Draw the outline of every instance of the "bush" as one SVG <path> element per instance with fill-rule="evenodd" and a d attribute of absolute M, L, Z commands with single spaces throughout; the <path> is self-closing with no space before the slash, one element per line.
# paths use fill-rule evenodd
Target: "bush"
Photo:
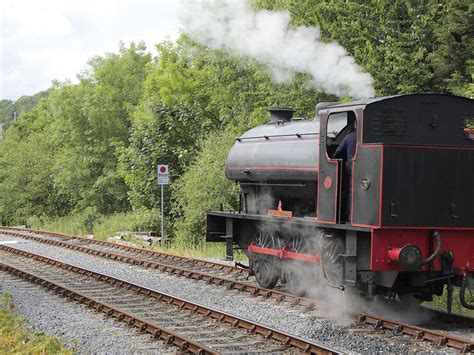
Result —
<path fill-rule="evenodd" d="M 237 208 L 238 194 L 240 190 L 236 184 L 226 178 L 224 172 L 227 155 L 235 140 L 247 127 L 231 126 L 226 131 L 213 134 L 203 143 L 203 147 L 196 160 L 187 170 L 181 179 L 172 186 L 175 203 L 175 214 L 179 217 L 175 218 L 175 242 L 183 246 L 194 246 L 203 240 L 206 212 L 213 210 L 218 210 L 221 204 L 226 209 Z"/>
<path fill-rule="evenodd" d="M 91 234 L 95 223 L 99 216 L 94 209 L 89 207 L 82 212 L 52 219 L 44 217 L 32 217 L 27 220 L 28 225 L 35 229 L 43 229 L 73 235 L 84 235 Z"/>
<path fill-rule="evenodd" d="M 94 237 L 97 239 L 105 239 L 115 235 L 121 231 L 160 231 L 160 211 L 157 209 L 141 209 L 133 212 L 115 214 L 101 217 L 94 226 Z"/>
<path fill-rule="evenodd" d="M 92 208 L 87 208 L 84 212 L 76 214 L 49 220 L 41 217 L 32 217 L 28 219 L 28 224 L 35 229 L 41 229 L 63 233 L 71 235 L 83 235 L 93 234 L 96 239 L 105 239 L 113 236 L 122 231 L 160 231 L 160 212 L 156 209 L 142 209 L 132 212 L 125 212 L 104 216 L 98 215 Z"/>
<path fill-rule="evenodd" d="M 0 295 L 0 353 L 5 354 L 72 354 L 73 352 L 62 347 L 60 341 L 41 333 L 32 333 L 22 329 L 22 325 L 26 322 L 19 317 L 13 314 L 14 304 L 11 295 L 6 292 Z"/>

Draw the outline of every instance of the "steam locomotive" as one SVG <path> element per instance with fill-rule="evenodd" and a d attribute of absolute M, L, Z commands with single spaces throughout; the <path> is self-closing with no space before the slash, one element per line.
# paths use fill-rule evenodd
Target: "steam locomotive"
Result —
<path fill-rule="evenodd" d="M 271 118 L 268 124 L 253 128 L 237 139 L 228 156 L 225 173 L 226 177 L 240 184 L 241 190 L 238 210 L 208 212 L 206 227 L 206 240 L 210 242 L 226 242 L 227 258 L 232 259 L 235 245 L 249 257 L 249 271 L 264 288 L 274 288 L 280 280 L 291 293 L 302 294 L 311 283 L 322 283 L 335 288 L 357 290 L 372 298 L 377 295 L 418 302 L 432 299 L 433 295 L 441 295 L 446 287 L 450 311 L 453 295 L 453 286 L 460 286 L 460 304 L 474 310 L 466 291 L 474 287 L 474 100 L 453 96 L 433 94 L 412 94 L 376 98 L 346 103 L 321 103 L 316 106 L 316 117 L 313 121 L 292 117 L 292 109 L 270 109 Z M 355 125 L 357 139 L 355 156 L 352 160 L 352 174 L 345 174 L 341 160 L 334 157 L 334 153 L 350 129 L 351 124 Z M 341 195 L 351 175 L 350 207 Z M 344 208 L 349 212 L 348 222 L 342 215 Z"/>

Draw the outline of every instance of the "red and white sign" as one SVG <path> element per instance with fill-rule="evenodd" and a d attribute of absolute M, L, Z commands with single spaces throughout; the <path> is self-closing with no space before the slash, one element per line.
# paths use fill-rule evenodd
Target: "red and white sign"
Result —
<path fill-rule="evenodd" d="M 169 178 L 168 165 L 158 165 L 157 170 L 157 183 L 160 185 L 165 185 L 169 184 Z"/>

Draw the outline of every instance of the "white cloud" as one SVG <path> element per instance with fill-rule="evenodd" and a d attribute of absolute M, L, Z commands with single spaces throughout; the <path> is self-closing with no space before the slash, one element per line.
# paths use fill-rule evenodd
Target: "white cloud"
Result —
<path fill-rule="evenodd" d="M 48 88 L 53 79 L 61 80 L 72 79 L 84 68 L 87 60 L 94 56 L 117 50 L 119 42 L 145 41 L 149 50 L 153 50 L 154 44 L 169 38 L 175 39 L 178 35 L 177 0 L 83 0 L 79 1 L 55 0 L 2 0 L 0 6 L 1 20 L 0 57 L 1 75 L 0 99 L 15 99 L 23 95 L 30 95 Z"/>

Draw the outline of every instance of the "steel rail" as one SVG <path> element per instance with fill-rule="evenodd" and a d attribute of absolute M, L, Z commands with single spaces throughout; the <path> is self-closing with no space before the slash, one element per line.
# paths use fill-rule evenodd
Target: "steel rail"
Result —
<path fill-rule="evenodd" d="M 474 348 L 474 342 L 444 333 L 408 324 L 401 322 L 388 319 L 378 316 L 371 315 L 364 313 L 353 313 L 359 322 L 372 325 L 378 329 L 387 329 L 392 331 L 396 334 L 403 334 L 411 336 L 416 340 L 430 342 L 438 346 L 447 346 L 461 351 L 459 352 L 466 353 L 471 352 Z"/>
<path fill-rule="evenodd" d="M 314 309 L 325 309 L 332 306 L 311 299 L 297 296 L 277 290 L 262 288 L 256 285 L 225 278 L 156 262 L 93 249 L 81 246 L 34 236 L 13 233 L 12 235 L 22 237 L 43 243 L 59 246 L 110 259 L 129 263 L 135 265 L 157 269 L 164 272 L 197 280 L 201 280 L 211 284 L 226 286 L 227 288 L 250 293 L 251 295 L 274 299 L 278 302 L 286 301 L 295 306 L 298 305 L 302 306 L 309 310 Z M 463 352 L 468 352 L 474 350 L 474 343 L 448 334 L 373 315 L 361 312 L 351 312 L 350 314 L 358 323 L 370 325 L 378 329 L 383 329 L 390 330 L 396 333 L 412 336 L 415 340 L 427 341 L 439 346 L 446 346 L 454 348 Z"/>
<path fill-rule="evenodd" d="M 64 285 L 46 279 L 32 273 L 4 263 L 0 262 L 0 270 L 5 271 L 29 281 L 50 289 L 61 295 L 88 306 L 99 312 L 105 313 L 108 317 L 112 317 L 138 329 L 142 332 L 146 332 L 152 335 L 153 338 L 164 340 L 166 345 L 174 345 L 181 351 L 191 352 L 197 354 L 219 354 L 219 353 L 203 345 L 164 327 L 121 309 L 72 289 Z"/>
<path fill-rule="evenodd" d="M 255 296 L 261 296 L 264 298 L 273 298 L 280 302 L 286 300 L 298 305 L 306 306 L 310 309 L 314 307 L 315 301 L 288 294 L 281 291 L 261 288 L 255 284 L 252 284 L 212 275 L 198 271 L 191 270 L 172 265 L 162 263 L 148 260 L 140 259 L 130 256 L 94 249 L 87 247 L 68 243 L 56 240 L 46 239 L 39 237 L 28 235 L 22 235 L 15 233 L 10 233 L 10 235 L 20 237 L 42 243 L 82 252 L 88 254 L 143 267 L 156 269 L 163 272 L 196 280 L 201 280 L 210 284 L 214 284 L 249 293 Z"/>
<path fill-rule="evenodd" d="M 234 273 L 241 275 L 248 275 L 248 270 L 229 265 L 222 263 L 214 262 L 197 258 L 191 258 L 170 253 L 159 251 L 140 248 L 102 240 L 92 239 L 76 236 L 72 236 L 60 233 L 48 231 L 27 229 L 0 226 L 0 233 L 7 234 L 12 233 L 8 231 L 15 231 L 19 233 L 32 233 L 41 234 L 66 240 L 71 240 L 75 239 L 88 244 L 98 244 L 117 249 L 127 250 L 146 255 L 169 260 L 185 262 L 189 262 L 194 264 L 218 269 L 224 271 Z"/>
<path fill-rule="evenodd" d="M 153 298 L 164 303 L 168 303 L 218 321 L 225 324 L 248 331 L 251 334 L 257 334 L 280 343 L 286 347 L 292 347 L 310 354 L 340 354 L 340 352 L 322 345 L 239 317 L 194 303 L 181 298 L 177 297 L 117 278 L 65 263 L 61 261 L 32 253 L 4 245 L 0 245 L 0 250 L 32 259 L 81 275 L 94 278 L 101 281 L 130 290 L 142 295 Z M 200 354 L 215 353 L 215 351 L 178 334 L 130 313 L 125 312 L 106 303 L 99 301 L 67 287 L 7 264 L 0 262 L 0 269 L 36 280 L 41 284 L 53 289 L 57 292 L 78 301 L 82 302 L 95 309 L 105 313 L 109 316 L 113 316 L 155 336 L 159 336 L 166 341 L 176 341 L 175 345 L 187 351 L 192 351 Z"/>

